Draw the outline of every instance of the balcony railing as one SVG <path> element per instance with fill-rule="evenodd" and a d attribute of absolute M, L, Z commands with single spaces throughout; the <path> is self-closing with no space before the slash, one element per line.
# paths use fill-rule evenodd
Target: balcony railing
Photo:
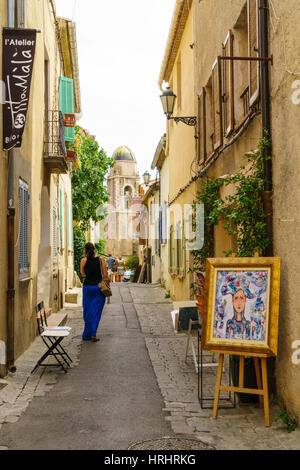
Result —
<path fill-rule="evenodd" d="M 49 169 L 51 173 L 68 173 L 68 167 L 67 163 L 65 159 L 66 152 L 65 141 L 65 130 L 62 112 L 58 110 L 49 110 L 46 117 L 45 124 L 44 154 L 44 160 L 45 164 Z"/>

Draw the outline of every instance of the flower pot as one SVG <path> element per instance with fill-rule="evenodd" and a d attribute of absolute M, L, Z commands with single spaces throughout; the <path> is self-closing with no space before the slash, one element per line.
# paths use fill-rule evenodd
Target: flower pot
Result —
<path fill-rule="evenodd" d="M 76 151 L 71 150 L 67 150 L 65 158 L 67 161 L 74 162 L 77 160 L 77 155 Z"/>
<path fill-rule="evenodd" d="M 64 127 L 69 128 L 74 128 L 75 124 L 75 115 L 73 114 L 65 114 L 64 123 Z"/>

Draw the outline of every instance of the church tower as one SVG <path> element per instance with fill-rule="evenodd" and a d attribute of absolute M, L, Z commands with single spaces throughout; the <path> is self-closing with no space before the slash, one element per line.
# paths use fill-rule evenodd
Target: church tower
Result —
<path fill-rule="evenodd" d="M 115 166 L 111 168 L 107 180 L 107 185 L 109 196 L 106 231 L 105 237 L 106 239 L 106 253 L 111 253 L 114 257 L 121 256 L 125 258 L 133 254 L 137 253 L 138 245 L 133 222 L 135 215 L 133 207 L 138 200 L 139 174 L 137 170 L 137 163 L 133 153 L 127 146 L 120 146 L 114 151 L 112 158 L 116 161 Z"/>

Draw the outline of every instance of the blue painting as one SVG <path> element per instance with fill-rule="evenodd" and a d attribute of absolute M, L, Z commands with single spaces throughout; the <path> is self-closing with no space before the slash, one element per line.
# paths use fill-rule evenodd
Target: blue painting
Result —
<path fill-rule="evenodd" d="M 247 270 L 243 271 L 239 270 L 217 270 L 216 277 L 216 292 L 214 313 L 213 336 L 216 338 L 221 338 L 233 340 L 247 340 L 265 342 L 267 334 L 268 306 L 268 286 L 270 274 L 269 270 Z"/>

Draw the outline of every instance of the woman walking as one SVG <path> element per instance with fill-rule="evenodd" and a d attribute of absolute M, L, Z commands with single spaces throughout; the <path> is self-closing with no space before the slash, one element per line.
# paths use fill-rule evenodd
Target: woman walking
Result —
<path fill-rule="evenodd" d="M 125 269 L 125 265 L 124 261 L 120 255 L 119 257 L 116 261 L 117 271 L 116 275 L 117 277 L 117 282 L 122 282 L 123 280 Z"/>
<path fill-rule="evenodd" d="M 105 297 L 98 286 L 98 285 L 102 280 L 102 272 L 106 278 L 108 278 L 106 262 L 98 256 L 95 256 L 95 246 L 91 243 L 86 243 L 85 248 L 85 257 L 81 260 L 80 271 L 85 278 L 83 286 L 83 308 L 85 327 L 81 338 L 86 341 L 90 340 L 95 342 L 100 340 L 96 336 L 97 329 L 99 324 L 105 302 Z"/>

